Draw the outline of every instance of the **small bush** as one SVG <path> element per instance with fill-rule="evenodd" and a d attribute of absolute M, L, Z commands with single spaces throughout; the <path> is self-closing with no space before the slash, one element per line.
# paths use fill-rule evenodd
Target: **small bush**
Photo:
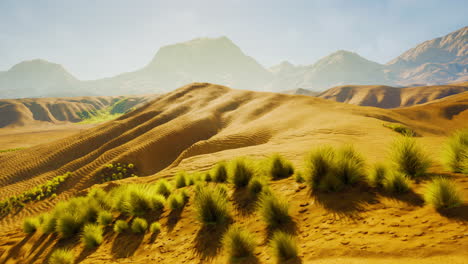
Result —
<path fill-rule="evenodd" d="M 56 232 L 60 234 L 62 237 L 66 238 L 78 233 L 83 223 L 83 222 L 78 216 L 70 214 L 66 214 L 59 217 L 56 222 Z"/>
<path fill-rule="evenodd" d="M 185 171 L 181 171 L 176 174 L 175 181 L 176 188 L 181 188 L 187 186 L 188 183 L 187 174 Z"/>
<path fill-rule="evenodd" d="M 222 183 L 226 182 L 228 178 L 227 167 L 226 163 L 224 162 L 218 162 L 220 163 L 216 164 L 215 169 L 214 167 L 213 179 L 215 182 Z"/>
<path fill-rule="evenodd" d="M 405 193 L 409 191 L 410 189 L 410 184 L 408 178 L 403 174 L 396 172 L 392 173 L 390 173 L 386 175 L 385 179 L 383 181 L 383 186 L 385 190 L 391 193 L 397 194 L 401 193 Z"/>
<path fill-rule="evenodd" d="M 103 226 L 107 226 L 112 223 L 113 217 L 111 212 L 105 211 L 103 211 L 99 213 L 97 219 L 97 223 Z"/>
<path fill-rule="evenodd" d="M 40 222 L 38 218 L 26 218 L 23 222 L 23 232 L 30 234 L 36 232 L 36 231 L 40 225 Z"/>
<path fill-rule="evenodd" d="M 103 241 L 103 232 L 102 227 L 96 224 L 88 224 L 84 226 L 84 227 L 81 239 L 82 243 L 88 248 L 93 248 L 99 246 Z"/>
<path fill-rule="evenodd" d="M 50 214 L 45 214 L 43 215 L 42 216 L 42 222 L 40 226 L 41 231 L 45 234 L 49 234 L 54 232 L 56 228 L 56 218 Z"/>
<path fill-rule="evenodd" d="M 284 263 L 290 260 L 297 259 L 298 255 L 297 245 L 294 238 L 290 235 L 280 231 L 276 231 L 273 235 L 270 244 L 274 255 L 278 263 Z"/>
<path fill-rule="evenodd" d="M 114 201 L 113 208 L 118 211 L 126 213 L 133 216 L 141 216 L 151 211 L 159 211 L 163 210 L 165 202 L 165 198 L 159 192 L 157 186 L 145 184 L 131 184 L 129 185 L 123 185 L 112 190 L 110 197 L 110 200 Z"/>
<path fill-rule="evenodd" d="M 269 173 L 272 179 L 278 179 L 287 178 L 294 174 L 294 168 L 291 162 L 288 161 L 278 154 L 274 154 L 270 159 L 269 162 Z"/>
<path fill-rule="evenodd" d="M 420 146 L 419 146 L 414 138 L 401 136 L 394 141 L 392 145 L 391 158 L 397 170 L 412 178 L 416 178 L 421 176 L 425 174 L 430 166 L 431 162 L 429 158 Z"/>
<path fill-rule="evenodd" d="M 448 140 L 445 146 L 443 154 L 443 161 L 446 168 L 453 172 L 457 172 L 468 173 L 468 128 L 457 132 L 452 135 Z"/>
<path fill-rule="evenodd" d="M 137 216 L 132 222 L 131 228 L 133 233 L 143 233 L 147 230 L 148 226 L 148 224 L 146 220 L 142 218 L 138 218 Z"/>
<path fill-rule="evenodd" d="M 195 206 L 198 220 L 205 226 L 215 225 L 219 225 L 225 223 L 229 217 L 228 203 L 226 194 L 221 188 L 215 187 L 208 187 L 204 186 L 206 187 L 201 187 L 196 190 L 195 201 Z"/>
<path fill-rule="evenodd" d="M 333 148 L 329 146 L 322 146 L 312 151 L 306 161 L 307 174 L 306 175 L 306 180 L 310 186 L 314 189 L 318 189 L 323 179 L 333 171 L 333 165 L 335 154 L 335 152 Z"/>
<path fill-rule="evenodd" d="M 356 152 L 354 148 L 350 145 L 341 147 L 337 151 L 335 157 L 335 165 L 334 171 L 344 186 L 345 185 L 352 185 L 362 181 L 365 175 L 364 160 L 360 154 Z"/>
<path fill-rule="evenodd" d="M 118 233 L 122 233 L 128 230 L 129 226 L 127 222 L 123 220 L 117 220 L 114 225 L 114 229 L 113 227 L 114 232 Z"/>
<path fill-rule="evenodd" d="M 252 169 L 247 163 L 244 159 L 238 159 L 234 161 L 233 167 L 232 182 L 235 186 L 237 188 L 242 188 L 246 187 L 249 183 L 254 174 L 253 170 Z"/>
<path fill-rule="evenodd" d="M 459 192 L 456 187 L 455 183 L 445 178 L 440 177 L 435 179 L 430 183 L 428 185 L 424 194 L 424 198 L 426 203 L 438 209 L 443 208 L 451 208 L 459 206 L 463 203 Z"/>
<path fill-rule="evenodd" d="M 156 192 L 164 196 L 164 197 L 168 197 L 171 194 L 172 190 L 172 186 L 165 180 L 161 180 L 157 183 L 156 188 Z"/>
<path fill-rule="evenodd" d="M 305 178 L 304 178 L 302 173 L 298 171 L 297 171 L 294 178 L 297 183 L 303 183 L 305 182 Z"/>
<path fill-rule="evenodd" d="M 231 263 L 243 263 L 243 261 L 253 256 L 256 244 L 253 236 L 249 233 L 243 230 L 237 225 L 232 225 L 225 234 L 222 241 L 223 242 L 223 246 L 229 257 Z"/>
<path fill-rule="evenodd" d="M 72 251 L 67 249 L 57 249 L 53 251 L 49 258 L 48 263 L 51 264 L 72 264 L 75 262 L 75 258 Z"/>
<path fill-rule="evenodd" d="M 249 192 L 254 196 L 256 196 L 260 194 L 264 189 L 266 185 L 266 182 L 263 180 L 257 177 L 256 177 L 252 179 L 249 184 L 248 187 Z"/>
<path fill-rule="evenodd" d="M 159 222 L 153 222 L 150 226 L 150 232 L 154 234 L 159 234 L 161 231 L 161 226 Z"/>
<path fill-rule="evenodd" d="M 398 133 L 403 134 L 401 135 L 412 137 L 416 136 L 416 133 L 411 129 L 406 126 L 403 125 L 398 123 L 386 123 L 388 124 L 383 124 L 383 126 L 391 129 Z"/>
<path fill-rule="evenodd" d="M 185 203 L 185 200 L 183 195 L 181 194 L 183 193 L 173 193 L 168 199 L 169 208 L 172 210 L 178 210 L 184 207 Z"/>
<path fill-rule="evenodd" d="M 371 187 L 383 187 L 383 182 L 385 178 L 388 173 L 387 171 L 387 167 L 383 164 L 382 163 L 378 163 L 374 165 L 368 176 L 368 182 Z"/>
<path fill-rule="evenodd" d="M 208 182 L 212 182 L 213 180 L 211 174 L 208 172 L 207 172 L 203 174 L 203 181 Z"/>
<path fill-rule="evenodd" d="M 291 222 L 291 217 L 289 214 L 289 206 L 287 201 L 282 198 L 280 198 L 276 195 L 272 194 L 265 194 L 260 197 L 259 204 L 259 210 L 262 217 L 264 221 L 270 229 L 275 229 L 280 228 L 287 224 Z"/>

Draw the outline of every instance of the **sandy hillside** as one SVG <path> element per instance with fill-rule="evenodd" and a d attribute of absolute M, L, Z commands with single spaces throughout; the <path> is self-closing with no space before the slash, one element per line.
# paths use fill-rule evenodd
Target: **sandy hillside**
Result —
<path fill-rule="evenodd" d="M 0 219 L 0 263 L 43 263 L 52 249 L 65 246 L 73 248 L 81 263 L 216 263 L 224 263 L 225 256 L 216 243 L 216 235 L 199 232 L 191 201 L 176 222 L 166 211 L 162 217 L 163 232 L 154 241 L 148 236 L 131 235 L 122 237 L 109 232 L 103 244 L 95 251 L 85 250 L 77 240 L 58 241 L 57 237 L 38 234 L 26 236 L 18 229 L 22 218 L 50 210 L 57 201 L 79 194 L 99 182 L 98 172 L 107 164 L 113 162 L 134 163 L 140 176 L 118 182 L 153 182 L 160 178 L 172 179 L 175 172 L 182 169 L 192 171 L 209 169 L 218 161 L 245 155 L 262 158 L 279 152 L 301 169 L 307 151 L 321 144 L 339 145 L 352 142 L 370 163 L 385 159 L 388 144 L 399 134 L 381 125 L 387 122 L 397 122 L 407 125 L 422 136 L 417 138 L 436 161 L 430 171 L 451 176 L 463 191 L 464 198 L 468 202 L 468 179 L 465 175 L 444 173 L 438 161 L 442 144 L 448 134 L 468 124 L 468 92 L 414 107 L 391 110 L 345 104 L 308 96 L 253 92 L 196 82 L 169 93 L 138 109 L 115 120 L 59 140 L 10 153 L 0 155 L 0 198 L 18 194 L 57 175 L 70 171 L 75 172 L 58 191 L 59 197 L 30 204 L 16 214 Z M 443 263 L 466 263 L 468 243 L 468 223 L 467 206 L 440 213 L 424 205 L 420 198 L 425 182 L 413 185 L 413 192 L 393 198 L 365 188 L 357 188 L 318 197 L 311 197 L 306 186 L 289 179 L 271 182 L 273 190 L 289 199 L 296 230 L 302 263 Z M 265 242 L 265 227 L 256 212 L 244 213 L 234 199 L 232 203 L 234 220 L 255 234 L 260 242 L 257 255 L 260 263 L 272 263 L 271 253 Z"/>
<path fill-rule="evenodd" d="M 35 126 L 51 124 L 56 124 L 75 123 L 83 120 L 81 113 L 96 111 L 112 106 L 122 100 L 122 110 L 125 111 L 133 107 L 139 107 L 155 97 L 155 95 L 143 95 L 141 96 L 122 96 L 76 97 L 40 98 L 16 99 L 0 99 L 0 128 L 11 128 L 27 126 Z"/>
<path fill-rule="evenodd" d="M 456 84 L 435 86 L 423 86 L 400 88 L 378 85 L 350 85 L 334 87 L 316 96 L 326 99 L 357 105 L 366 106 L 372 106 L 382 108 L 390 108 L 405 107 L 425 103 L 448 96 L 468 91 L 468 85 L 465 83 Z"/>

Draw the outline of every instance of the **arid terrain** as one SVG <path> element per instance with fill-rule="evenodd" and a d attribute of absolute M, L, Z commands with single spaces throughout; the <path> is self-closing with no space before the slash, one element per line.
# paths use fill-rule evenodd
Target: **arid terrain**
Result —
<path fill-rule="evenodd" d="M 0 199 L 18 195 L 67 172 L 73 172 L 57 189 L 56 196 L 26 203 L 24 207 L 0 218 L 0 263 L 45 263 L 56 248 L 71 248 L 79 263 L 225 263 L 227 256 L 220 244 L 220 232 L 206 232 L 197 221 L 193 198 L 194 186 L 185 187 L 191 198 L 178 216 L 167 209 L 160 215 L 161 231 L 156 237 L 152 234 L 116 234 L 110 227 L 105 229 L 103 243 L 97 248 L 89 249 L 84 247 L 77 236 L 65 239 L 55 234 L 26 234 L 21 230 L 23 220 L 51 210 L 60 201 L 86 194 L 93 186 L 107 189 L 129 183 L 154 183 L 162 178 L 173 184 L 178 171 L 197 172 L 210 170 L 216 163 L 246 156 L 259 161 L 277 152 L 293 163 L 297 171 L 304 171 L 306 157 L 311 150 L 326 144 L 337 146 L 351 144 L 365 159 L 367 171 L 375 162 L 388 160 L 390 143 L 401 134 L 383 125 L 391 123 L 401 124 L 415 132 L 417 142 L 424 147 L 433 162 L 428 175 L 411 183 L 411 191 L 404 194 L 392 195 L 367 186 L 356 185 L 337 192 L 313 194 L 308 184 L 296 182 L 293 177 L 269 181 L 270 189 L 288 201 L 293 222 L 292 232 L 297 240 L 300 263 L 468 263 L 468 178 L 465 174 L 448 172 L 441 164 L 442 147 L 450 134 L 468 125 L 468 94 L 464 86 L 416 87 L 401 89 L 390 101 L 383 94 L 398 88 L 377 86 L 356 88 L 351 86 L 331 89 L 329 98 L 340 102 L 309 96 L 247 91 L 206 83 L 195 83 L 147 100 L 137 108 L 111 121 L 93 124 L 74 124 L 71 117 L 62 120 L 51 112 L 50 122 L 38 121 L 23 103 L 5 100 L 17 114 L 15 122 L 2 121 L 8 127 L 0 129 L 0 149 L 25 148 L 0 154 Z M 255 208 L 228 184 L 229 205 L 233 221 L 252 233 L 258 244 L 254 252 L 258 263 L 275 263 L 268 242 L 268 230 Z M 437 210 L 424 203 L 423 194 L 431 176 L 442 175 L 453 180 L 461 191 L 464 204 L 456 208 Z M 131 163 L 139 176 L 102 183 L 101 172 L 107 164 Z M 376 97 L 380 108 L 366 107 L 369 95 Z M 62 109 L 89 109 L 73 104 Z M 361 92 L 366 96 L 355 95 Z"/>

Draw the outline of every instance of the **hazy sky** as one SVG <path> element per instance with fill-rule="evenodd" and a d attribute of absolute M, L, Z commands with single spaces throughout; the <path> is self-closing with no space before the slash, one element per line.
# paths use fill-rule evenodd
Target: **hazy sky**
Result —
<path fill-rule="evenodd" d="M 370 60 L 385 63 L 420 42 L 444 35 L 468 25 L 468 0 L 339 0 L 269 1 L 257 0 L 198 0 L 188 1 L 168 0 L 164 1 L 122 0 L 0 0 L 0 70 L 6 70 L 20 61 L 40 58 L 61 64 L 79 79 L 92 79 L 112 76 L 116 74 L 135 70 L 147 64 L 161 46 L 189 40 L 193 38 L 227 36 L 247 54 L 258 60 L 262 65 L 269 67 L 284 60 L 297 64 L 311 64 L 320 58 L 340 49 L 353 51 Z"/>

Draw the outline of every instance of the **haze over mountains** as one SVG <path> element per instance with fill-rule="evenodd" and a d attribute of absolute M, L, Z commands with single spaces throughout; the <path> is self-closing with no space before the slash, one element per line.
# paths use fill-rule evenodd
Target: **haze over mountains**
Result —
<path fill-rule="evenodd" d="M 148 65 L 134 72 L 124 73 L 114 77 L 90 81 L 80 81 L 60 65 L 40 60 L 36 60 L 21 62 L 5 72 L 0 72 L 0 98 L 46 97 L 57 96 L 100 95 L 118 95 L 168 92 L 190 82 L 207 82 L 216 83 L 240 89 L 270 91 L 276 92 L 303 88 L 315 91 L 323 91 L 331 87 L 341 85 L 391 85 L 396 86 L 427 85 L 436 85 L 468 80 L 468 26 L 445 36 L 424 42 L 384 65 L 370 61 L 352 52 L 341 50 L 324 57 L 312 65 L 296 66 L 288 62 L 266 69 L 252 58 L 243 53 L 241 49 L 226 37 L 214 38 L 202 38 L 163 47 L 157 53 Z"/>

